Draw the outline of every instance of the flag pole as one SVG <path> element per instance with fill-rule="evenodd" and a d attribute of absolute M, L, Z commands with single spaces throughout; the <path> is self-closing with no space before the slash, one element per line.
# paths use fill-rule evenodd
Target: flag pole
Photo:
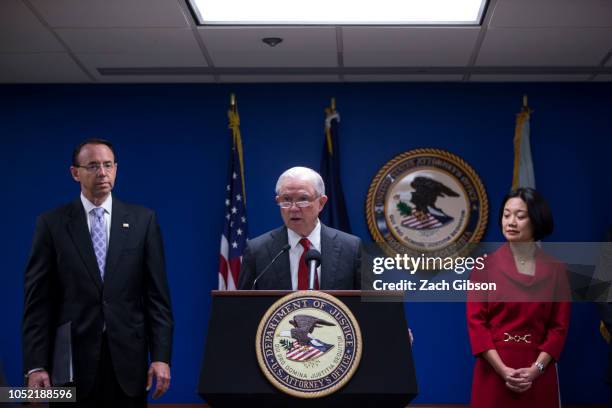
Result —
<path fill-rule="evenodd" d="M 529 108 L 528 103 L 528 97 L 525 93 L 523 96 L 523 99 L 522 112 L 527 112 L 530 114 L 534 112 L 533 110 Z"/>
<path fill-rule="evenodd" d="M 336 101 L 335 97 L 331 97 L 330 107 L 325 109 L 326 115 L 326 124 L 325 128 L 326 144 L 329 155 L 333 155 L 333 145 L 330 126 L 331 126 L 331 117 L 336 111 Z"/>
<path fill-rule="evenodd" d="M 231 93 L 230 96 L 230 110 L 231 108 L 232 112 L 236 112 L 237 108 L 237 104 L 236 97 L 234 93 Z"/>
<path fill-rule="evenodd" d="M 237 149 L 239 161 L 239 169 L 241 174 L 242 182 L 242 195 L 246 206 L 246 194 L 244 172 L 243 151 L 240 128 L 240 121 L 237 109 L 237 99 L 235 93 L 230 93 L 230 106 L 228 114 L 229 120 L 229 126 L 232 130 L 233 140 L 233 146 Z"/>

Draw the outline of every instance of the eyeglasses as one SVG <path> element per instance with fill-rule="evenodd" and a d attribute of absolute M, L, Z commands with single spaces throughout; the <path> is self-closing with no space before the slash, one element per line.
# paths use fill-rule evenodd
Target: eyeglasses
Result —
<path fill-rule="evenodd" d="M 278 204 L 280 208 L 286 209 L 290 209 L 294 204 L 299 208 L 306 208 L 311 206 L 312 204 L 318 197 L 316 197 L 311 200 L 290 201 L 286 200 L 276 203 Z"/>
<path fill-rule="evenodd" d="M 104 169 L 105 172 L 110 172 L 115 168 L 116 164 L 117 163 L 111 162 L 105 162 L 103 163 L 91 163 L 85 166 L 75 165 L 75 167 L 85 169 L 87 172 L 92 173 L 97 173 L 100 169 Z"/>

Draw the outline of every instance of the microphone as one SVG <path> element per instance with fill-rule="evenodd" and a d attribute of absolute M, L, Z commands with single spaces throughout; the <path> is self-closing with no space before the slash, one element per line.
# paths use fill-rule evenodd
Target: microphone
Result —
<path fill-rule="evenodd" d="M 309 269 L 309 290 L 313 290 L 314 286 L 315 276 L 317 267 L 321 264 L 321 254 L 318 250 L 314 249 L 309 249 L 306 253 L 305 257 L 305 261 Z"/>
<path fill-rule="evenodd" d="M 272 260 L 253 281 L 252 290 L 255 290 L 257 282 L 268 270 L 276 261 L 280 256 L 286 252 L 291 248 L 290 244 L 286 244 L 276 255 Z"/>

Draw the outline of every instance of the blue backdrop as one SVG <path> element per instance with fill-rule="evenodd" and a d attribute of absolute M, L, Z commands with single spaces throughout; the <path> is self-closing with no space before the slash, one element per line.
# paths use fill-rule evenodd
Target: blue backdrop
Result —
<path fill-rule="evenodd" d="M 512 178 L 514 122 L 525 92 L 534 111 L 531 122 L 533 155 L 538 188 L 551 203 L 557 222 L 552 241 L 601 241 L 607 224 L 611 224 L 610 159 L 612 128 L 612 83 L 566 84 L 390 84 L 124 85 L 0 85 L 1 172 L 5 192 L 0 204 L 4 227 L 0 239 L 2 262 L 0 305 L 2 321 L 0 354 L 10 383 L 17 386 L 22 380 L 20 329 L 23 299 L 23 269 L 28 255 L 36 214 L 76 198 L 79 189 L 68 172 L 72 147 L 86 137 L 101 137 L 113 141 L 117 149 L 118 173 L 115 194 L 125 201 L 143 204 L 157 211 L 165 240 L 169 278 L 176 322 L 171 389 L 161 402 L 198 402 L 196 388 L 210 307 L 210 290 L 216 288 L 219 240 L 223 220 L 224 190 L 230 142 L 226 113 L 230 91 L 237 94 L 243 134 L 249 227 L 251 238 L 281 224 L 273 199 L 276 177 L 286 168 L 300 164 L 318 169 L 323 139 L 323 110 L 335 95 L 341 117 L 341 141 L 344 188 L 353 233 L 370 241 L 364 214 L 364 203 L 370 181 L 380 167 L 397 154 L 419 147 L 443 148 L 465 159 L 479 174 L 487 190 L 492 211 L 484 241 L 502 241 L 495 219 L 503 195 L 507 192 Z M 419 403 L 468 403 L 473 363 L 467 336 L 464 305 L 458 303 L 406 304 L 409 323 L 415 334 L 414 352 L 420 389 Z M 599 335 L 596 309 L 590 304 L 575 304 L 568 339 L 559 367 L 562 397 L 567 404 L 605 402 L 608 392 L 603 380 L 607 350 Z"/>

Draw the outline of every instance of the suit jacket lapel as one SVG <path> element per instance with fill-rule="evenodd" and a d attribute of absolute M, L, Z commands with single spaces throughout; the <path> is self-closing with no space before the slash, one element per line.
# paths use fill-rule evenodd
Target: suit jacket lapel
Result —
<path fill-rule="evenodd" d="M 325 225 L 321 224 L 321 255 L 322 259 L 321 270 L 321 280 L 320 289 L 326 289 L 326 290 L 334 288 L 334 285 L 337 267 L 340 256 L 340 243 L 336 240 L 337 232 L 328 228 Z"/>
<path fill-rule="evenodd" d="M 275 284 L 274 286 L 282 290 L 291 290 L 292 288 L 290 263 L 289 258 L 289 251 L 287 251 L 277 260 L 275 264 L 269 272 L 273 272 L 273 277 Z M 267 245 L 267 248 L 269 256 L 269 261 L 281 251 L 284 246 L 288 244 L 288 237 L 286 227 L 282 227 L 275 230 L 271 233 L 271 239 Z"/>
<path fill-rule="evenodd" d="M 125 205 L 120 201 L 113 197 L 109 246 L 107 254 L 105 270 L 105 284 L 109 285 L 109 279 L 112 279 L 115 270 L 125 243 L 129 229 L 129 213 L 128 213 Z M 127 227 L 123 225 L 127 223 Z"/>
<path fill-rule="evenodd" d="M 85 211 L 79 197 L 73 202 L 68 225 L 68 230 L 72 240 L 80 255 L 82 260 L 86 267 L 87 271 L 97 287 L 101 292 L 102 288 L 102 281 L 96 259 L 90 234 L 88 228 L 87 221 L 85 217 Z"/>

